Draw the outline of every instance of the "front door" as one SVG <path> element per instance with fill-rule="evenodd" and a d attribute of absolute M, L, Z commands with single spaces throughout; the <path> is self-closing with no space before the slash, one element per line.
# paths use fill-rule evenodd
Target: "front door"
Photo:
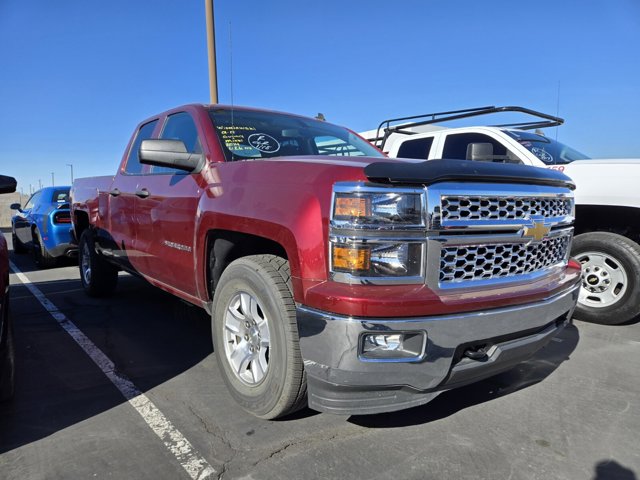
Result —
<path fill-rule="evenodd" d="M 144 192 L 144 197 L 138 199 L 136 216 L 139 227 L 137 233 L 137 246 L 144 255 L 145 271 L 150 277 L 166 285 L 192 296 L 197 294 L 194 269 L 195 263 L 195 224 L 200 195 L 204 187 L 201 175 L 165 167 L 153 166 L 141 179 L 140 190 Z M 180 112 L 168 116 L 159 138 L 183 141 L 188 152 L 201 154 L 202 150 L 196 125 L 191 115 L 187 112 Z"/>

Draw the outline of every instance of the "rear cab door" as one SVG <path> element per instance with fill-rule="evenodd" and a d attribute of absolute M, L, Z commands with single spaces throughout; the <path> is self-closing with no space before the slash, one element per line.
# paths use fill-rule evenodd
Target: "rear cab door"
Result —
<path fill-rule="evenodd" d="M 126 268 L 135 270 L 142 273 L 144 266 L 141 252 L 137 244 L 138 229 L 149 227 L 145 225 L 139 225 L 136 215 L 136 209 L 139 198 L 136 194 L 140 194 L 141 180 L 148 167 L 139 163 L 139 148 L 142 140 L 153 138 L 159 128 L 160 120 L 156 118 L 139 125 L 125 153 L 120 169 L 114 178 L 108 197 L 109 224 L 107 232 L 103 231 L 99 232 L 100 244 L 112 251 L 116 261 Z"/>

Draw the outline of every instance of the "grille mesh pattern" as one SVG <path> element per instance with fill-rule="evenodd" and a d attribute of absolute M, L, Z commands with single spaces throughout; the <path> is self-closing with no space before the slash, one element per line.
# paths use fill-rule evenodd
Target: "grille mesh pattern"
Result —
<path fill-rule="evenodd" d="M 572 199 L 562 198 L 527 197 L 452 196 L 441 196 L 442 220 L 466 220 L 527 219 L 532 215 L 536 215 L 548 218 L 571 215 L 572 209 Z"/>
<path fill-rule="evenodd" d="M 441 251 L 439 280 L 444 283 L 494 279 L 532 273 L 564 261 L 566 257 L 571 235 L 566 235 L 547 239 L 539 243 L 526 244 L 518 243 L 477 246 L 464 246 L 444 247 Z"/>

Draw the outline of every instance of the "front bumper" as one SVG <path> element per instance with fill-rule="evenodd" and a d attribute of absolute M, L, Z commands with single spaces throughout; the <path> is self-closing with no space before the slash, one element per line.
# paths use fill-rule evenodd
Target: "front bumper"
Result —
<path fill-rule="evenodd" d="M 402 409 L 426 403 L 443 391 L 483 379 L 506 370 L 527 359 L 551 340 L 569 321 L 576 304 L 580 286 L 579 281 L 563 292 L 539 302 L 513 307 L 453 315 L 412 318 L 358 318 L 341 316 L 301 306 L 297 308 L 298 327 L 302 354 L 308 379 L 309 405 L 312 409 L 340 414 L 371 414 Z M 364 333 L 426 332 L 426 350 L 419 360 L 393 361 L 360 360 L 360 336 Z M 465 349 L 481 344 L 490 346 L 487 357 L 480 360 L 473 360 L 462 355 Z"/>

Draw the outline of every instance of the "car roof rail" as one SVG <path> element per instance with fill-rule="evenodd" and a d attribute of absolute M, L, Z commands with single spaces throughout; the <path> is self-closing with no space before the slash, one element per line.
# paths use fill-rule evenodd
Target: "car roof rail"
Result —
<path fill-rule="evenodd" d="M 505 128 L 509 127 L 527 130 L 558 126 L 564 124 L 564 119 L 520 106 L 487 106 L 481 107 L 450 111 L 432 113 L 389 119 L 382 121 L 377 128 L 375 138 L 368 140 L 382 150 L 391 134 L 394 133 L 412 135 L 418 133 L 406 129 L 414 127 L 432 124 L 497 113 L 510 112 L 523 113 L 536 118 L 528 122 L 510 123 L 489 126 Z M 391 125 L 398 122 L 404 123 Z"/>

